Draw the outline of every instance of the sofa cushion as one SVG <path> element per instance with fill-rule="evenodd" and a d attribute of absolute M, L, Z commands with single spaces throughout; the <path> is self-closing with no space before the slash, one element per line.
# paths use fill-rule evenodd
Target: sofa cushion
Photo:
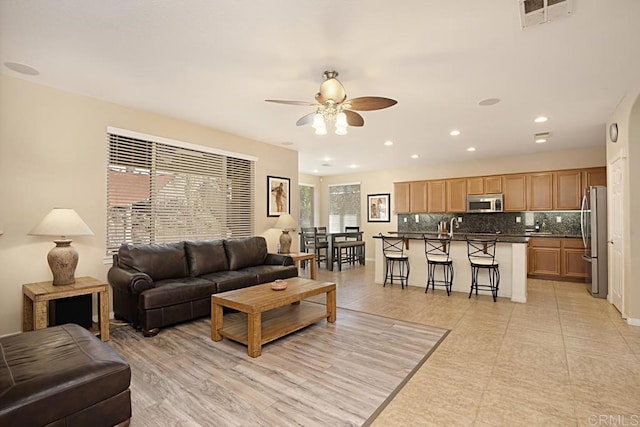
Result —
<path fill-rule="evenodd" d="M 176 243 L 154 244 L 136 245 L 127 244 L 120 247 L 118 253 L 119 265 L 124 268 L 131 269 L 148 274 L 154 281 L 158 281 L 166 279 L 184 277 L 189 276 L 184 246 L 184 242 Z"/>
<path fill-rule="evenodd" d="M 202 277 L 216 283 L 216 288 L 217 292 L 224 292 L 251 286 L 258 284 L 257 275 L 249 272 L 239 271 L 226 271 L 209 274 Z"/>
<path fill-rule="evenodd" d="M 144 310 L 149 309 L 179 304 L 203 298 L 209 297 L 216 292 L 216 283 L 202 278 L 198 278 L 182 277 L 184 278 L 168 279 L 156 282 L 156 287 L 142 292 L 139 297 L 139 308 Z"/>
<path fill-rule="evenodd" d="M 214 272 L 229 270 L 229 266 L 223 242 L 222 240 L 215 240 L 211 241 L 185 241 L 185 248 L 191 277 L 195 277 Z"/>
<path fill-rule="evenodd" d="M 287 266 L 265 265 L 260 265 L 258 266 L 248 267 L 238 271 L 248 273 L 257 276 L 257 283 L 266 283 L 275 281 L 277 279 L 285 279 L 298 276 L 298 270 L 296 266 Z"/>
<path fill-rule="evenodd" d="M 108 345 L 102 342 L 86 329 L 74 324 L 67 324 L 0 338 L 0 376 L 2 385 L 0 391 L 0 425 L 47 425 L 101 403 L 126 391 L 129 387 L 131 375 L 129 364 Z M 124 421 L 131 416 L 130 401 L 124 401 L 125 407 L 119 419 L 108 417 L 101 422 L 111 425 Z"/>
<path fill-rule="evenodd" d="M 224 244 L 229 262 L 229 270 L 238 270 L 247 267 L 262 265 L 267 257 L 267 244 L 265 238 L 261 237 L 251 237 L 247 238 L 225 240 Z"/>

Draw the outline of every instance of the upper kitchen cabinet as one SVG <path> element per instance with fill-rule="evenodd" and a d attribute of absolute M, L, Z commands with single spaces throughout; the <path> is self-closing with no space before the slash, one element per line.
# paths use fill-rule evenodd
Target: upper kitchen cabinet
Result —
<path fill-rule="evenodd" d="M 506 175 L 502 177 L 502 187 L 504 194 L 504 211 L 527 211 L 526 184 L 526 180 L 527 176 L 523 174 L 518 174 L 516 175 Z"/>
<path fill-rule="evenodd" d="M 409 191 L 410 187 L 409 183 L 405 182 L 399 183 L 394 183 L 394 207 L 395 213 L 410 213 L 410 202 Z"/>
<path fill-rule="evenodd" d="M 484 194 L 484 177 L 472 177 L 466 179 L 467 188 L 466 189 L 467 194 L 472 195 L 479 195 Z"/>
<path fill-rule="evenodd" d="M 502 176 L 491 176 L 489 177 L 484 177 L 484 194 L 499 194 L 503 192 L 502 187 Z"/>
<path fill-rule="evenodd" d="M 454 179 L 446 181 L 447 200 L 446 207 L 447 207 L 446 212 L 466 212 L 467 192 L 467 179 L 461 178 L 463 179 Z"/>
<path fill-rule="evenodd" d="M 446 194 L 447 196 L 446 187 L 446 180 L 436 180 L 434 181 L 428 181 L 428 192 L 429 196 L 428 201 L 428 213 L 446 213 Z"/>
<path fill-rule="evenodd" d="M 394 183 L 394 200 L 395 212 L 396 214 L 405 213 L 422 213 L 427 212 L 427 181 L 416 181 L 414 182 L 406 182 Z"/>
<path fill-rule="evenodd" d="M 410 213 L 423 213 L 427 212 L 427 202 L 428 198 L 427 189 L 427 181 L 418 181 L 414 182 L 410 182 L 409 188 L 410 200 Z"/>
<path fill-rule="evenodd" d="M 564 171 L 559 171 L 554 173 L 554 209 L 559 210 L 576 210 L 580 209 L 582 198 L 582 193 L 581 178 L 583 174 L 581 170 L 568 170 Z"/>
<path fill-rule="evenodd" d="M 532 211 L 539 210 L 543 211 L 548 210 L 553 210 L 553 172 L 544 172 L 540 173 L 527 174 L 527 192 L 528 198 L 527 209 Z"/>
<path fill-rule="evenodd" d="M 492 194 L 498 194 L 502 193 L 502 176 L 490 176 L 486 177 L 472 177 L 466 179 L 466 188 L 467 194 L 471 195 Z"/>
<path fill-rule="evenodd" d="M 600 167 L 598 168 L 592 168 L 584 170 L 583 173 L 582 180 L 583 188 L 587 188 L 591 186 L 607 186 L 607 175 L 605 167 Z"/>

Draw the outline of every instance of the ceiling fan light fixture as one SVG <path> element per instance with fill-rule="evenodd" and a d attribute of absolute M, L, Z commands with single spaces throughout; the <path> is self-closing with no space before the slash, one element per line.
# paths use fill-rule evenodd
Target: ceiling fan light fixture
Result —
<path fill-rule="evenodd" d="M 335 134 L 340 135 L 346 135 L 347 133 L 347 128 L 345 127 L 337 126 L 336 124 L 336 127 Z"/>
<path fill-rule="evenodd" d="M 348 125 L 347 118 L 346 114 L 342 111 L 336 115 L 336 128 L 341 127 L 346 128 Z"/>
<path fill-rule="evenodd" d="M 323 116 L 320 112 L 318 112 L 314 115 L 312 127 L 317 130 L 318 129 L 324 127 L 326 127 Z"/>
<path fill-rule="evenodd" d="M 327 133 L 326 125 L 325 127 L 324 124 L 321 126 L 316 128 L 315 130 L 315 134 L 318 135 L 326 135 Z"/>

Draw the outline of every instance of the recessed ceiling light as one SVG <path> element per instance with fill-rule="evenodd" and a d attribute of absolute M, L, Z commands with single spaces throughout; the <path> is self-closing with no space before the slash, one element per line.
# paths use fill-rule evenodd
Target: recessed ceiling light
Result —
<path fill-rule="evenodd" d="M 479 105 L 482 106 L 491 106 L 496 104 L 500 102 L 500 99 L 496 98 L 488 98 L 479 102 Z"/>
<path fill-rule="evenodd" d="M 327 163 L 323 163 L 325 164 L 321 164 L 321 166 L 326 167 L 331 167 L 331 165 Z"/>
<path fill-rule="evenodd" d="M 451 136 L 457 136 L 461 134 L 462 133 L 458 130 L 452 130 L 450 133 Z"/>
<path fill-rule="evenodd" d="M 393 142 L 391 141 L 388 141 L 384 142 L 384 145 L 387 146 L 392 146 L 393 144 Z"/>
<path fill-rule="evenodd" d="M 543 123 L 547 121 L 548 119 L 547 117 L 543 116 L 539 116 L 534 119 L 535 124 L 536 123 Z"/>
<path fill-rule="evenodd" d="M 415 159 L 419 158 L 419 155 L 418 154 L 415 154 L 411 155 L 412 160 L 413 159 Z"/>
<path fill-rule="evenodd" d="M 293 145 L 293 142 L 285 141 L 286 142 L 282 142 L 281 145 L 285 146 L 289 146 Z"/>
<path fill-rule="evenodd" d="M 319 172 L 318 169 L 314 169 L 313 172 L 314 173 L 318 173 Z"/>
<path fill-rule="evenodd" d="M 38 70 L 30 66 L 24 64 L 12 62 L 5 62 L 4 65 L 11 70 L 22 74 L 31 75 L 39 75 L 40 73 Z"/>
<path fill-rule="evenodd" d="M 536 133 L 534 136 L 534 141 L 537 143 L 543 143 L 547 142 L 548 138 L 549 138 L 550 134 L 549 132 L 544 132 L 542 133 Z"/>
<path fill-rule="evenodd" d="M 467 150 L 468 152 L 472 152 L 476 151 L 476 148 L 474 147 L 471 147 L 467 148 Z"/>
<path fill-rule="evenodd" d="M 349 168 L 358 168 L 359 166 L 355 164 L 351 164 L 350 166 L 349 164 Z"/>
<path fill-rule="evenodd" d="M 332 161 L 333 159 L 327 156 L 322 159 L 322 160 L 326 162 Z"/>

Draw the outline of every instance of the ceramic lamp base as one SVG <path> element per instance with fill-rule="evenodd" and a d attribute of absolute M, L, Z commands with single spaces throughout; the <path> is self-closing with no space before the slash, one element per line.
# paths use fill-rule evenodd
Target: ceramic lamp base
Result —
<path fill-rule="evenodd" d="M 77 251 L 71 245 L 71 240 L 56 240 L 56 247 L 52 248 L 48 254 L 47 259 L 53 275 L 53 285 L 66 285 L 75 283 L 74 273 L 77 266 L 79 256 Z"/>
<path fill-rule="evenodd" d="M 283 230 L 282 234 L 281 234 L 279 239 L 280 245 L 280 252 L 285 254 L 290 253 L 290 251 L 292 239 L 290 235 L 288 230 Z"/>

